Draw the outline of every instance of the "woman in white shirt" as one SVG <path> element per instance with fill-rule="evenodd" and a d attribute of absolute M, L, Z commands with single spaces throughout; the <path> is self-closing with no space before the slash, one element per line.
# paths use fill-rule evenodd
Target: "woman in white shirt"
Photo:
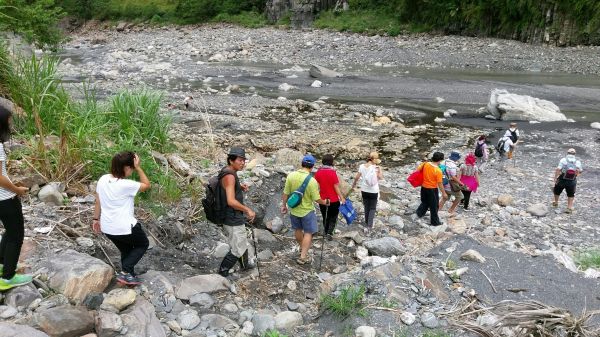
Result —
<path fill-rule="evenodd" d="M 367 235 L 372 230 L 376 209 L 377 203 L 379 196 L 379 180 L 383 179 L 382 171 L 378 165 L 381 161 L 377 152 L 371 152 L 366 163 L 360 165 L 358 172 L 355 177 L 352 187 L 354 190 L 360 178 L 361 183 L 360 186 L 365 215 L 365 226 L 364 231 Z"/>
<path fill-rule="evenodd" d="M 147 251 L 149 244 L 148 239 L 140 224 L 134 216 L 134 199 L 137 193 L 147 191 L 151 186 L 150 182 L 141 168 L 139 156 L 132 152 L 127 151 L 116 154 L 113 158 L 111 165 L 111 173 L 102 176 L 98 181 L 96 191 L 96 199 L 93 223 L 93 230 L 97 233 L 102 232 L 114 243 L 121 253 L 122 272 L 117 276 L 117 282 L 128 285 L 136 285 L 141 283 L 134 271 L 135 266 Z M 138 174 L 140 182 L 128 179 L 135 170 Z"/>
<path fill-rule="evenodd" d="M 8 176 L 6 163 L 7 159 L 3 144 L 10 139 L 10 126 L 12 115 L 11 111 L 0 105 L 0 220 L 4 227 L 5 231 L 0 242 L 0 290 L 6 290 L 18 286 L 26 284 L 32 281 L 32 277 L 28 275 L 16 274 L 17 265 L 24 237 L 24 220 L 21 202 L 19 196 L 27 194 L 28 188 L 16 186 L 12 183 Z"/>

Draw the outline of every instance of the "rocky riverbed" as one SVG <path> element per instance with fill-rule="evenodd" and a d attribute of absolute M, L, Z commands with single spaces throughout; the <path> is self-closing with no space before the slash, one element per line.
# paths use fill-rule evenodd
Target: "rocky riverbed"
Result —
<path fill-rule="evenodd" d="M 84 195 L 73 196 L 67 206 L 49 206 L 33 195 L 26 200 L 26 242 L 22 258 L 23 268 L 37 276 L 33 286 L 19 288 L 0 295 L 0 336 L 30 335 L 71 336 L 259 336 L 273 328 L 292 336 L 416 336 L 426 332 L 471 337 L 475 331 L 499 329 L 499 335 L 507 335 L 501 315 L 489 305 L 502 300 L 534 300 L 579 314 L 584 310 L 600 309 L 598 271 L 578 269 L 572 260 L 578 251 L 599 246 L 597 204 L 600 200 L 600 134 L 589 126 L 599 96 L 598 85 L 584 80 L 596 77 L 600 58 L 597 48 L 558 48 L 526 45 L 513 41 L 420 35 L 394 38 L 317 31 L 253 30 L 221 26 L 143 29 L 137 26 L 122 32 L 91 29 L 77 32 L 66 47 L 60 69 L 75 89 L 78 79 L 90 77 L 101 93 L 144 86 L 161 91 L 177 107 L 164 110 L 176 118 L 172 133 L 180 157 L 189 163 L 194 176 L 206 180 L 223 164 L 225 149 L 234 144 L 246 147 L 251 159 L 241 177 L 252 186 L 246 199 L 262 218 L 255 231 L 260 268 L 233 282 L 213 274 L 228 248 L 220 228 L 195 216 L 199 206 L 190 198 L 183 199 L 158 219 L 142 209 L 138 213 L 151 237 L 152 248 L 138 265 L 145 283 L 134 289 L 118 289 L 110 279 L 119 263 L 118 252 L 105 238 L 93 235 L 89 228 L 93 199 Z M 468 111 L 485 104 L 490 90 L 501 81 L 441 79 L 414 75 L 424 68 L 460 70 L 471 67 L 494 71 L 544 72 L 534 80 L 519 79 L 505 85 L 523 93 L 548 95 L 569 106 L 576 123 L 521 124 L 522 138 L 514 161 L 500 163 L 494 153 L 481 178 L 482 184 L 467 212 L 460 207 L 456 217 L 441 213 L 445 226 L 433 229 L 413 216 L 420 194 L 405 181 L 410 172 L 433 151 L 472 151 L 474 138 L 485 132 L 493 140 L 506 123 L 472 118 L 433 120 L 449 108 Z M 362 235 L 361 219 L 351 226 L 340 223 L 333 242 L 315 241 L 310 266 L 297 266 L 294 261 L 297 254 L 288 219 L 277 213 L 283 177 L 297 166 L 304 151 L 335 154 L 341 176 L 350 183 L 360 160 L 373 148 L 382 152 L 385 177 L 373 234 Z M 583 163 L 573 214 L 564 214 L 566 199 L 556 208 L 551 208 L 551 177 L 558 162 L 570 147 L 575 148 Z M 320 304 L 321 295 L 340 295 L 347 287 L 364 286 L 364 311 L 340 319 Z M 344 74 L 344 78 L 320 78 L 323 87 L 311 87 L 308 66 L 317 62 Z M 576 84 L 549 76 L 549 72 L 595 74 Z M 377 87 L 377 83 L 400 83 L 408 94 L 390 94 L 396 87 Z M 185 94 L 195 98 L 189 111 L 179 104 Z M 359 192 L 350 196 L 362 214 Z M 283 82 L 295 87 L 284 91 Z M 545 80 L 561 82 L 545 86 Z"/>

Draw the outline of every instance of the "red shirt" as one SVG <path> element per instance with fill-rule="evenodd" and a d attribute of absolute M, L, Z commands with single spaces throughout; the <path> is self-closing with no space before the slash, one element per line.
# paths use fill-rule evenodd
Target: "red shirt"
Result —
<path fill-rule="evenodd" d="M 318 169 L 314 176 L 319 184 L 320 190 L 320 196 L 322 200 L 328 199 L 332 202 L 338 202 L 339 198 L 335 191 L 334 185 L 339 183 L 336 171 L 330 167 L 325 166 Z"/>

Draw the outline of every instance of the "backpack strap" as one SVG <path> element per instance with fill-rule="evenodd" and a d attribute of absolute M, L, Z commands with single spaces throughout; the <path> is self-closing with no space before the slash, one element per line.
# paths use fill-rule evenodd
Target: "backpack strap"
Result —
<path fill-rule="evenodd" d="M 300 187 L 296 190 L 299 192 L 303 194 L 306 189 L 306 188 L 310 181 L 313 176 L 313 174 L 312 172 L 307 175 L 307 176 L 304 180 Z"/>

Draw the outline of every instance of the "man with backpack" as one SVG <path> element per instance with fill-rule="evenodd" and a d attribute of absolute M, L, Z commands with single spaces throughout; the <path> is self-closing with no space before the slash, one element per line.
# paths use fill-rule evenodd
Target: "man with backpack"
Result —
<path fill-rule="evenodd" d="M 314 233 L 318 232 L 318 226 L 317 219 L 313 203 L 329 206 L 331 202 L 327 199 L 323 201 L 320 196 L 318 183 L 312 176 L 311 171 L 315 164 L 316 160 L 312 155 L 308 154 L 303 157 L 300 169 L 289 174 L 286 179 L 282 199 L 282 205 L 281 210 L 282 214 L 287 213 L 289 207 L 290 215 L 291 225 L 294 230 L 295 238 L 300 247 L 300 257 L 295 261 L 301 265 L 308 264 L 310 260 L 307 255 L 312 242 L 312 238 Z"/>
<path fill-rule="evenodd" d="M 500 157 L 500 161 L 505 161 L 503 160 L 508 159 L 512 158 L 512 152 L 514 148 L 514 144 L 511 137 L 505 135 L 501 138 L 500 138 L 496 146 L 496 149 Z M 510 153 L 510 157 L 508 157 L 509 155 Z"/>
<path fill-rule="evenodd" d="M 517 129 L 517 125 L 515 122 L 511 122 L 508 130 L 505 131 L 504 137 L 509 137 L 512 143 L 512 147 L 507 151 L 507 159 L 511 159 L 513 158 L 514 150 L 518 142 L 519 142 L 520 134 L 519 130 Z"/>
<path fill-rule="evenodd" d="M 582 171 L 582 164 L 575 156 L 577 150 L 570 148 L 567 152 L 567 156 L 561 159 L 555 171 L 554 177 L 555 185 L 553 189 L 554 198 L 553 207 L 558 207 L 559 197 L 563 190 L 566 190 L 568 200 L 567 205 L 566 213 L 571 214 L 573 210 L 574 197 L 576 189 L 577 178 Z"/>
<path fill-rule="evenodd" d="M 246 158 L 245 149 L 238 147 L 232 147 L 229 152 L 227 158 L 227 166 L 221 169 L 218 176 L 219 183 L 216 192 L 219 193 L 218 200 L 222 205 L 221 211 L 223 218 L 223 227 L 228 237 L 228 243 L 231 249 L 224 258 L 219 268 L 219 274 L 225 277 L 227 277 L 231 268 L 239 261 L 242 270 L 254 268 L 255 264 L 249 260 L 248 253 L 249 245 L 245 225 L 246 222 L 253 222 L 255 217 L 255 212 L 244 204 L 244 197 L 243 192 L 248 191 L 248 186 L 240 183 L 237 172 L 242 170 L 245 165 Z"/>
<path fill-rule="evenodd" d="M 487 148 L 486 137 L 485 135 L 481 135 L 477 140 L 475 144 L 474 154 L 476 158 L 476 165 L 478 168 L 479 172 L 484 172 L 484 166 L 486 165 L 489 156 Z"/>

